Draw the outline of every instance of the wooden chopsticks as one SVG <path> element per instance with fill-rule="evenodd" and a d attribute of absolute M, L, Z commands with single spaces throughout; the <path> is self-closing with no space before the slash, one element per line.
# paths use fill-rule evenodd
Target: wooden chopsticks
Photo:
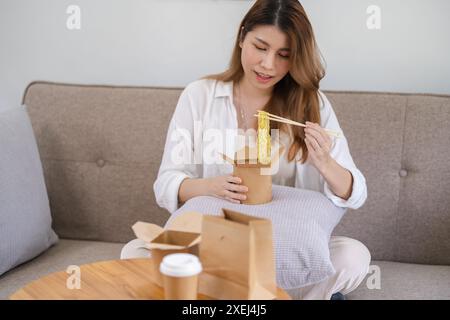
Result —
<path fill-rule="evenodd" d="M 298 122 L 288 119 L 272 114 L 269 113 L 265 111 L 260 111 L 258 109 L 258 114 L 254 114 L 255 117 L 259 117 L 259 114 L 262 112 L 266 113 L 268 115 L 268 119 L 272 121 L 284 123 L 297 126 L 306 127 L 306 125 L 302 123 Z M 324 130 L 326 131 L 328 135 L 333 136 L 337 138 L 341 138 L 343 135 L 341 132 L 325 128 Z"/>

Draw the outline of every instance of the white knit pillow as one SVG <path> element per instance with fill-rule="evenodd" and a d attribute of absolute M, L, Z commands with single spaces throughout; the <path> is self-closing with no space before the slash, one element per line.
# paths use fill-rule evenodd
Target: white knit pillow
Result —
<path fill-rule="evenodd" d="M 315 191 L 298 189 L 288 187 L 273 185 L 273 201 L 269 203 L 260 205 L 251 205 L 235 204 L 213 197 L 202 196 L 191 199 L 173 213 L 167 224 L 175 217 L 189 211 L 196 211 L 204 214 L 221 215 L 224 208 L 263 218 L 269 218 L 272 222 L 278 286 L 284 289 L 296 288 L 320 282 L 336 272 L 330 260 L 329 243 L 332 232 L 344 214 L 346 210 L 336 206 L 323 194 Z"/>

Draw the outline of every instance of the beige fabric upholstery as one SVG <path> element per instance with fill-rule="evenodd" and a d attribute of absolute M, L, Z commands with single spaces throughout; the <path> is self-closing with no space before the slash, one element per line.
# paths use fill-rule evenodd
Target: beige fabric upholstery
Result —
<path fill-rule="evenodd" d="M 426 265 L 403 263 L 384 261 L 372 261 L 372 265 L 375 265 L 379 267 L 381 279 L 380 283 L 380 289 L 373 285 L 377 283 L 373 280 L 374 271 L 370 274 L 365 279 L 356 290 L 347 295 L 348 300 L 400 300 L 443 299 L 450 300 L 450 266 L 434 265 Z"/>
<path fill-rule="evenodd" d="M 63 238 L 126 242 L 134 237 L 130 226 L 139 219 L 153 222 L 162 225 L 168 217 L 168 213 L 158 207 L 154 199 L 153 186 L 159 166 L 167 128 L 180 91 L 167 89 L 145 89 L 57 85 L 36 83 L 29 87 L 25 99 L 38 143 L 48 190 L 55 232 Z"/>
<path fill-rule="evenodd" d="M 168 125 L 182 88 L 140 88 L 67 85 L 37 82 L 30 85 L 24 97 L 37 138 L 48 188 L 55 231 L 63 238 L 126 242 L 133 238 L 130 226 L 137 220 L 145 220 L 162 225 L 169 215 L 155 203 L 152 187 L 159 167 Z M 332 104 L 347 138 L 356 164 L 366 176 L 368 187 L 368 199 L 365 205 L 357 211 L 349 210 L 334 234 L 353 237 L 365 243 L 375 259 L 434 264 L 450 264 L 450 209 L 450 167 L 447 161 L 450 157 L 450 149 L 445 142 L 450 140 L 450 97 L 441 96 L 347 92 L 325 92 Z"/>
<path fill-rule="evenodd" d="M 417 263 L 442 264 L 450 264 L 450 196 L 450 167 L 447 160 L 450 156 L 450 149 L 446 141 L 450 141 L 450 97 L 423 95 L 347 93 L 329 93 L 328 97 L 335 108 L 342 127 L 348 138 L 352 154 L 357 165 L 366 176 L 368 187 L 368 198 L 366 204 L 356 212 L 349 211 L 334 233 L 356 238 L 367 245 L 375 259 Z"/>

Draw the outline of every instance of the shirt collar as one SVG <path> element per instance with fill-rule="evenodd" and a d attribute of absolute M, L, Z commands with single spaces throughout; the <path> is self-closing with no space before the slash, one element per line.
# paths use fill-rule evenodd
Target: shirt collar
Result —
<path fill-rule="evenodd" d="M 226 96 L 230 97 L 232 96 L 233 88 L 233 81 L 224 82 L 222 81 L 217 81 L 217 83 L 215 93 L 215 98 L 220 97 Z"/>

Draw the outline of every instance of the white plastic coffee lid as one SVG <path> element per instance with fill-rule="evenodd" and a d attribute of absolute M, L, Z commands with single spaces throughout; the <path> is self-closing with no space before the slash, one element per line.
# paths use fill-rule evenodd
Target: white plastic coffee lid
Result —
<path fill-rule="evenodd" d="M 170 254 L 164 257 L 160 265 L 160 272 L 165 275 L 177 277 L 184 277 L 191 276 L 199 274 L 202 270 L 202 266 L 197 256 L 192 254 L 184 253 L 177 253 L 175 254 Z"/>

